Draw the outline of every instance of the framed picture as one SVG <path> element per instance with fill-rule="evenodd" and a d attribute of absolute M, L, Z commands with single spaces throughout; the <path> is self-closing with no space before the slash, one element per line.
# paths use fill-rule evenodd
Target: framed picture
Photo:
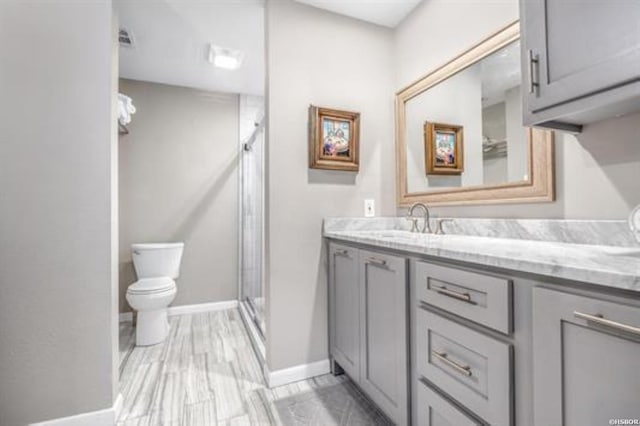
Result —
<path fill-rule="evenodd" d="M 345 171 L 359 171 L 359 113 L 343 111 L 318 107 L 311 105 L 309 109 L 309 167 L 316 169 L 338 170 Z"/>
<path fill-rule="evenodd" d="M 425 158 L 426 172 L 427 175 L 459 175 L 464 171 L 463 158 L 463 126 L 429 122 L 425 122 L 424 127 Z"/>

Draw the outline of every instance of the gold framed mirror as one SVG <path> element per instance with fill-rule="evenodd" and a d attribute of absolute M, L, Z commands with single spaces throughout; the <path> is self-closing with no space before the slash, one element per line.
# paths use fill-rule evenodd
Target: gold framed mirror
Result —
<path fill-rule="evenodd" d="M 555 199 L 554 150 L 554 136 L 552 131 L 522 127 L 522 115 L 520 61 L 520 22 L 515 22 L 489 37 L 444 65 L 396 93 L 396 160 L 397 204 L 404 207 L 418 201 L 432 205 L 459 205 L 549 202 Z"/>

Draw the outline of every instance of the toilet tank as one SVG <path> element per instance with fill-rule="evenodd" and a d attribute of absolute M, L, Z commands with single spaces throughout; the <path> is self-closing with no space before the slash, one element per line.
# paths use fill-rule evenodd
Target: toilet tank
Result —
<path fill-rule="evenodd" d="M 175 279 L 179 277 L 181 260 L 184 247 L 184 243 L 156 243 L 132 244 L 132 256 L 134 266 L 138 279 L 158 277 L 168 277 Z"/>

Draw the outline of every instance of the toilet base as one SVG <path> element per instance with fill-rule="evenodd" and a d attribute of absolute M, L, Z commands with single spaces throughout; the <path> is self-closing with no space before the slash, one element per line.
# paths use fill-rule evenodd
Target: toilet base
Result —
<path fill-rule="evenodd" d="M 137 314 L 136 337 L 136 346 L 148 346 L 157 344 L 162 342 L 167 338 L 169 331 L 169 325 L 167 317 L 167 308 L 148 311 L 138 311 Z"/>

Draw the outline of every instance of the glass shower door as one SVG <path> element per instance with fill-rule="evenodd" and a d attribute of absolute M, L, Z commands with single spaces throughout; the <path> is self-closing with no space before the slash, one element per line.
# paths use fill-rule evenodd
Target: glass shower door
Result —
<path fill-rule="evenodd" d="M 264 154 L 264 98 L 256 96 L 241 95 L 240 101 L 241 183 L 240 206 L 241 210 L 240 251 L 240 300 L 260 333 L 264 338 L 265 330 L 263 268 L 263 221 L 264 211 L 263 207 L 264 179 L 263 168 Z"/>

